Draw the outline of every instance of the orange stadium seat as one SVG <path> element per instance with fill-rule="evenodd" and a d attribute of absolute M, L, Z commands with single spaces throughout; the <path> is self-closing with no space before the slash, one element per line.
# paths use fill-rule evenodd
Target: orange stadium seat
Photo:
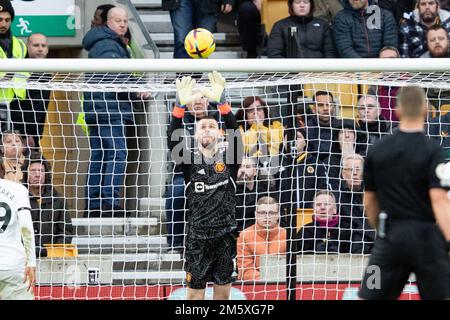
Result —
<path fill-rule="evenodd" d="M 307 208 L 303 209 L 297 209 L 297 232 L 305 225 L 312 222 L 313 220 L 313 209 L 311 208 Z"/>
<path fill-rule="evenodd" d="M 275 23 L 280 20 L 289 16 L 288 9 L 287 0 L 262 0 L 261 13 L 261 22 L 265 27 L 267 34 L 270 34 L 272 28 Z"/>
<path fill-rule="evenodd" d="M 450 104 L 444 104 L 440 106 L 440 115 L 442 116 L 446 114 L 450 111 Z"/>

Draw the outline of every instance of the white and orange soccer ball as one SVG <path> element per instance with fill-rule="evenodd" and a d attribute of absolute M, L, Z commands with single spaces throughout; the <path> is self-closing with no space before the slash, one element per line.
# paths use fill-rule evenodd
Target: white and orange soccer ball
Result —
<path fill-rule="evenodd" d="M 214 52 L 215 48 L 215 41 L 214 37 L 212 33 L 206 29 L 202 28 L 198 28 L 189 32 L 185 39 L 184 45 L 187 52 L 190 57 L 195 58 L 207 58 Z"/>

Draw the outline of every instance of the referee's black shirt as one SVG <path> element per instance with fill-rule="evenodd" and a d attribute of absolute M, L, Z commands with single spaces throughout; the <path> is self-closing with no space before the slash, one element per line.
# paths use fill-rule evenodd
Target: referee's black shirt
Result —
<path fill-rule="evenodd" d="M 445 163 L 445 154 L 439 145 L 425 136 L 423 132 L 407 132 L 396 130 L 393 135 L 384 137 L 377 143 L 370 148 L 364 166 L 364 176 L 365 190 L 376 192 L 381 211 L 385 211 L 391 219 L 408 219 L 434 221 L 434 216 L 429 195 L 429 189 L 441 187 L 440 181 L 436 174 L 436 167 L 441 163 Z"/>

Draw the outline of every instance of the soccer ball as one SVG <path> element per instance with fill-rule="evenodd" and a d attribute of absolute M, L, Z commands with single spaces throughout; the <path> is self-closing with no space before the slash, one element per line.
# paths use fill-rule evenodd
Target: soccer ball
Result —
<path fill-rule="evenodd" d="M 215 41 L 214 37 L 212 33 L 206 29 L 202 28 L 198 28 L 189 32 L 185 39 L 185 48 L 189 56 L 193 58 L 206 58 L 210 56 L 214 52 L 215 48 Z"/>

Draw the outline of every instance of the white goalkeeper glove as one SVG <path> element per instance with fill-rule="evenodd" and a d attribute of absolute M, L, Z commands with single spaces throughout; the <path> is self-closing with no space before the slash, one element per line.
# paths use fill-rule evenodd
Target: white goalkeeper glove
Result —
<path fill-rule="evenodd" d="M 181 80 L 179 79 L 176 80 L 177 98 L 177 105 L 182 108 L 185 108 L 187 104 L 199 99 L 202 97 L 202 93 L 198 92 L 194 94 L 192 93 L 193 89 L 196 84 L 196 81 L 189 76 L 185 77 L 182 77 Z"/>
<path fill-rule="evenodd" d="M 225 99 L 224 90 L 226 82 L 224 77 L 218 72 L 216 71 L 212 71 L 214 72 L 208 74 L 209 80 L 210 80 L 211 88 L 204 88 L 200 89 L 204 96 L 208 97 L 210 101 L 216 102 L 219 103 L 224 103 Z"/>

